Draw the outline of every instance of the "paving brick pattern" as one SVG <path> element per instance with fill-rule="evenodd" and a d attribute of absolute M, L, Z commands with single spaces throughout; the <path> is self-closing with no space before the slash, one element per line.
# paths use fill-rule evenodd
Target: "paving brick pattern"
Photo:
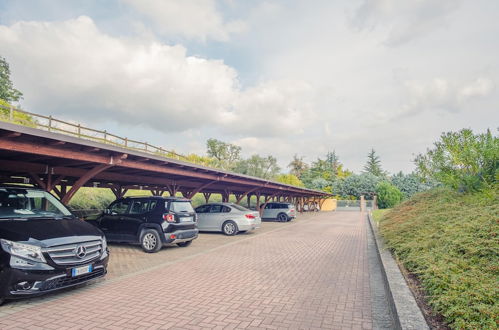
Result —
<path fill-rule="evenodd" d="M 164 256 L 166 252 L 180 251 L 176 259 L 170 263 L 120 276 L 121 272 L 134 270 L 116 268 L 110 279 L 81 289 L 76 289 L 21 309 L 2 314 L 0 309 L 0 328 L 53 329 L 69 328 L 82 329 L 153 329 L 157 328 L 176 329 L 372 329 L 365 216 L 355 212 L 315 214 L 303 217 L 295 223 L 283 224 L 267 224 L 274 228 L 259 234 L 241 236 L 227 244 L 218 247 L 214 246 L 189 250 L 198 242 L 187 248 L 161 251 Z M 230 238 L 208 234 L 208 241 L 213 242 Z M 126 260 L 126 255 L 115 259 Z"/>

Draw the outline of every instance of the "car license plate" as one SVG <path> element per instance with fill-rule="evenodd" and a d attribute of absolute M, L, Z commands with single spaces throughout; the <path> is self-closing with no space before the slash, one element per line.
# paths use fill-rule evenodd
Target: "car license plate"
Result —
<path fill-rule="evenodd" d="M 181 222 L 191 222 L 193 221 L 193 217 L 182 217 L 181 220 Z"/>
<path fill-rule="evenodd" d="M 86 265 L 88 266 L 76 267 L 78 268 L 73 268 L 71 274 L 72 272 L 72 277 L 74 277 L 89 273 L 91 273 L 93 269 L 92 265 Z"/>

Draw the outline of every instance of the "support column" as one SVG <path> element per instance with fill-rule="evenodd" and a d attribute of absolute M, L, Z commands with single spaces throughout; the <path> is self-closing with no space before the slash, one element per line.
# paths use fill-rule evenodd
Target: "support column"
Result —
<path fill-rule="evenodd" d="M 125 195 L 128 190 L 128 188 L 125 188 L 120 185 L 118 185 L 110 188 L 114 194 L 116 198 L 117 199 L 121 198 Z"/>
<path fill-rule="evenodd" d="M 74 183 L 70 190 L 67 193 L 61 200 L 63 204 L 67 205 L 71 199 L 77 191 L 80 188 L 92 178 L 96 175 L 100 173 L 113 166 L 112 164 L 102 164 L 96 166 L 89 171 Z"/>
<path fill-rule="evenodd" d="M 365 211 L 366 207 L 365 197 L 363 195 L 361 196 L 360 197 L 360 211 L 363 212 Z"/>
<path fill-rule="evenodd" d="M 209 203 L 209 199 L 211 195 L 211 193 L 203 193 L 205 200 L 206 203 Z"/>

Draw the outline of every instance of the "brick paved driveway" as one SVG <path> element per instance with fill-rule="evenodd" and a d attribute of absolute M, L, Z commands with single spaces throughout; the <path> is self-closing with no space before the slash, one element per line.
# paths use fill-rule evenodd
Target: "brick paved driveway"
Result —
<path fill-rule="evenodd" d="M 69 328 L 101 328 L 114 329 L 157 328 L 194 329 L 204 328 L 231 329 L 235 328 L 302 329 L 326 328 L 341 329 L 372 329 L 371 303 L 365 217 L 356 212 L 308 214 L 290 223 L 264 223 L 261 232 L 233 237 L 205 233 L 188 248 L 168 248 L 155 255 L 145 255 L 136 247 L 111 246 L 113 263 L 110 267 L 110 276 L 104 281 L 44 298 L 12 303 L 0 308 L 0 328 L 52 329 Z"/>

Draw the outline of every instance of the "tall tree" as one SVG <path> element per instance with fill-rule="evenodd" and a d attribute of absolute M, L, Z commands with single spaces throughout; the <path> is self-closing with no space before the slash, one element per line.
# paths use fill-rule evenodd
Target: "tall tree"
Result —
<path fill-rule="evenodd" d="M 295 154 L 292 161 L 288 164 L 288 168 L 290 168 L 290 173 L 300 179 L 304 172 L 308 170 L 309 166 L 303 160 L 304 157 L 299 157 Z"/>
<path fill-rule="evenodd" d="M 280 169 L 277 163 L 277 159 L 271 156 L 263 157 L 258 155 L 254 155 L 247 159 L 239 161 L 237 165 L 234 170 L 236 172 L 247 175 L 254 176 L 266 179 L 272 179 L 279 173 Z"/>
<path fill-rule="evenodd" d="M 364 173 L 369 173 L 374 175 L 378 177 L 384 177 L 386 176 L 386 172 L 382 169 L 381 164 L 380 158 L 376 153 L 374 149 L 373 149 L 369 152 L 367 161 L 365 166 L 364 167 Z"/>
<path fill-rule="evenodd" d="M 338 174 L 339 166 L 340 168 L 341 164 L 339 161 L 339 157 L 336 154 L 335 150 L 332 151 L 334 152 L 328 152 L 326 155 L 326 160 L 333 175 L 334 176 L 336 177 Z"/>
<path fill-rule="evenodd" d="M 233 170 L 237 164 L 240 159 L 241 147 L 215 139 L 207 139 L 207 153 L 209 157 L 215 158 L 217 167 L 227 170 Z"/>
<path fill-rule="evenodd" d="M 0 98 L 8 102 L 16 102 L 21 99 L 23 94 L 18 90 L 13 87 L 13 83 L 10 79 L 10 69 L 9 65 L 4 57 L 0 57 Z"/>

